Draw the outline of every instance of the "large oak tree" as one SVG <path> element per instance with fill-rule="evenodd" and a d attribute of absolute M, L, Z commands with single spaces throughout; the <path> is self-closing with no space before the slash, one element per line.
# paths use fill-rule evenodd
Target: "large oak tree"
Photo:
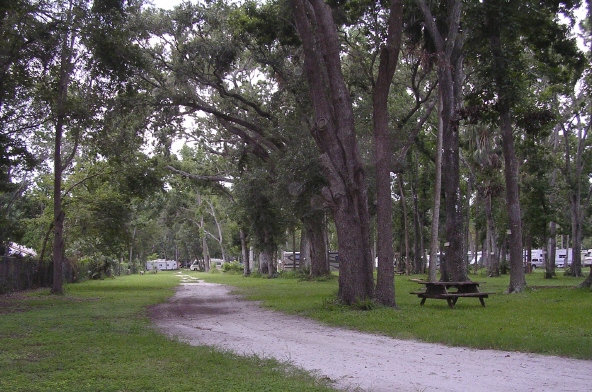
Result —
<path fill-rule="evenodd" d="M 292 8 L 297 29 L 302 42 L 304 54 L 304 69 L 308 82 L 315 118 L 311 132 L 321 152 L 320 160 L 329 184 L 322 192 L 326 203 L 333 213 L 338 236 L 340 267 L 338 296 L 342 302 L 349 304 L 373 298 L 373 266 L 370 249 L 370 224 L 365 176 L 355 131 L 352 103 L 342 74 L 340 56 L 340 43 L 330 7 L 321 0 L 291 0 Z"/>

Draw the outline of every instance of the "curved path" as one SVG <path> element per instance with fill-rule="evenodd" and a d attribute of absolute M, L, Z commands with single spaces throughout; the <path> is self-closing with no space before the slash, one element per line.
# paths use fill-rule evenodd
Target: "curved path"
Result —
<path fill-rule="evenodd" d="M 523 353 L 450 347 L 407 340 L 398 340 L 387 337 L 327 326 L 311 320 L 261 308 L 256 302 L 248 301 L 231 293 L 232 287 L 200 282 L 196 283 L 182 283 L 178 288 L 175 296 L 167 302 L 151 309 L 153 321 L 161 331 L 194 345 L 211 345 L 240 354 L 276 358 L 333 380 L 337 389 L 378 392 L 405 391 L 574 391 L 592 391 L 592 361 L 578 360 Z"/>

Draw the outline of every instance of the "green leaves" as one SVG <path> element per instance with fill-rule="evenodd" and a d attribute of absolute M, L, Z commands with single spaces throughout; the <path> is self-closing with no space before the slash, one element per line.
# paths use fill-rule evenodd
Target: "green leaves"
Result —
<path fill-rule="evenodd" d="M 276 0 L 261 4 L 251 1 L 247 2 L 241 7 L 237 9 L 230 14 L 229 23 L 234 30 L 234 34 L 241 37 L 248 42 L 247 35 L 253 38 L 258 45 L 265 46 L 270 48 L 277 43 L 283 46 L 299 47 L 300 40 L 291 22 L 291 11 L 287 1 Z"/>

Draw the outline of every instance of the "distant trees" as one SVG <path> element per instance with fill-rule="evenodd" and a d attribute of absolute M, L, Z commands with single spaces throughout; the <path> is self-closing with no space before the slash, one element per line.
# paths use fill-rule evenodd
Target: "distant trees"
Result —
<path fill-rule="evenodd" d="M 508 227 L 508 238 L 511 278 L 509 292 L 522 291 L 526 284 L 523 271 L 523 221 L 532 222 L 532 218 L 524 216 L 520 204 L 520 180 L 521 160 L 529 159 L 524 167 L 535 168 L 527 163 L 536 157 L 529 150 L 521 157 L 517 151 L 520 146 L 527 143 L 532 147 L 532 142 L 549 129 L 554 122 L 550 101 L 545 101 L 542 92 L 560 85 L 573 87 L 582 63 L 582 58 L 575 45 L 575 41 L 566 35 L 566 28 L 557 23 L 557 14 L 561 9 L 568 13 L 572 4 L 559 5 L 555 2 L 542 2 L 535 4 L 487 1 L 472 9 L 476 18 L 473 32 L 468 39 L 472 51 L 477 50 L 479 54 L 479 74 L 491 88 L 484 88 L 472 95 L 472 99 L 480 96 L 481 113 L 472 120 L 479 118 L 499 127 L 504 161 L 505 185 Z M 536 26 L 545 26 L 546 35 L 542 36 Z M 535 67 L 530 73 L 523 71 L 530 67 Z M 480 24 L 484 18 L 488 23 Z M 478 106 L 472 106 L 473 113 Z"/>

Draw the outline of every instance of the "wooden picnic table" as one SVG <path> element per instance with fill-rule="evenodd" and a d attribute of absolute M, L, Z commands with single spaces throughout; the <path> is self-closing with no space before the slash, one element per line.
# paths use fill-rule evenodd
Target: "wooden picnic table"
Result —
<path fill-rule="evenodd" d="M 436 299 L 446 299 L 450 308 L 454 308 L 459 297 L 472 297 L 479 298 L 482 306 L 485 307 L 484 298 L 488 298 L 489 295 L 496 293 L 481 292 L 479 288 L 480 282 L 435 282 L 419 281 L 416 282 L 425 286 L 425 290 L 411 293 L 416 295 L 420 298 L 422 298 L 420 305 L 424 305 L 427 298 Z"/>

